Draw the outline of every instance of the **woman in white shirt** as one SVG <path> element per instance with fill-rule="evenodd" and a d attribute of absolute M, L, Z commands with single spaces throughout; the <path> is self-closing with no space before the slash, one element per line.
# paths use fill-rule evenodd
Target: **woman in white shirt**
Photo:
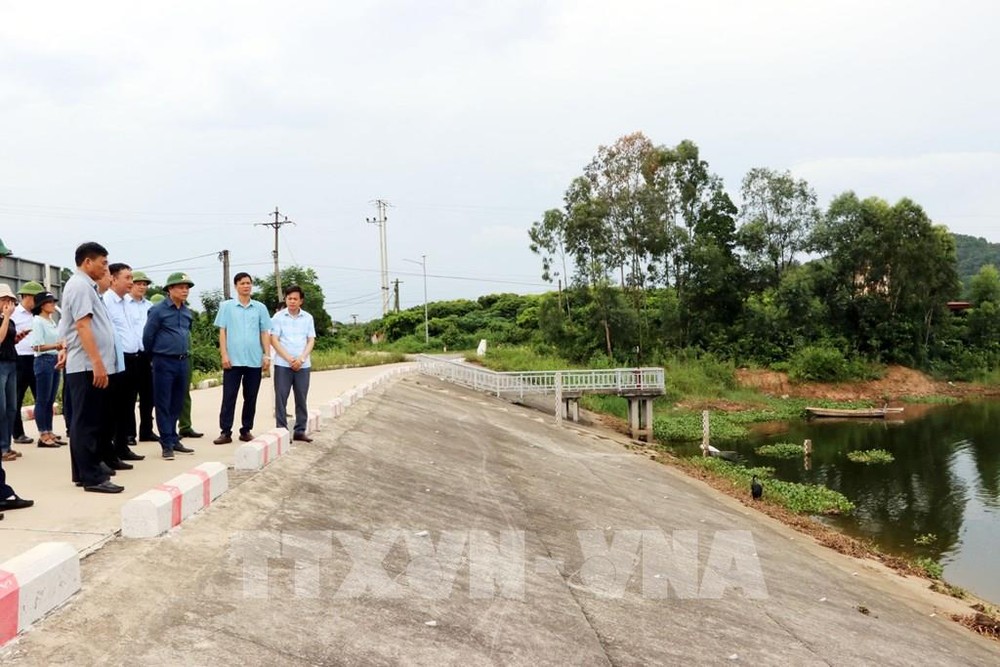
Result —
<path fill-rule="evenodd" d="M 51 292 L 43 292 L 35 297 L 34 317 L 31 336 L 31 344 L 35 354 L 34 365 L 37 393 L 34 410 L 36 423 L 39 433 L 38 447 L 53 448 L 62 446 L 53 433 L 53 408 L 59 385 L 59 373 L 57 367 L 58 352 L 64 345 L 59 336 L 57 326 L 52 317 L 57 300 Z"/>

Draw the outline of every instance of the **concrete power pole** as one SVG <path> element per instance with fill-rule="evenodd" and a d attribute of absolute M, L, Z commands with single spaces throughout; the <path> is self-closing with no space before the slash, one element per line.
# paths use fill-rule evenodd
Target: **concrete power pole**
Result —
<path fill-rule="evenodd" d="M 262 226 L 274 228 L 274 247 L 272 254 L 274 261 L 274 272 L 277 295 L 277 302 L 280 304 L 283 300 L 281 285 L 279 262 L 279 231 L 282 226 L 289 224 L 296 224 L 285 216 L 283 220 L 279 221 L 279 211 L 277 206 L 273 214 L 275 218 L 273 222 L 261 223 L 255 223 L 255 226 Z"/>
<path fill-rule="evenodd" d="M 394 312 L 400 312 L 400 303 L 399 286 L 401 282 L 398 278 L 393 281 L 394 289 Z"/>
<path fill-rule="evenodd" d="M 380 266 L 381 278 L 382 312 L 384 317 L 389 311 L 390 292 L 389 287 L 387 246 L 386 235 L 386 225 L 387 221 L 386 208 L 390 205 L 384 200 L 378 199 L 374 201 L 378 214 L 376 218 L 366 218 L 366 222 L 378 225 L 380 237 Z"/>
<path fill-rule="evenodd" d="M 228 300 L 231 298 L 230 277 L 230 261 L 229 250 L 224 250 L 219 253 L 218 259 L 222 262 L 223 268 L 223 287 L 224 299 Z"/>

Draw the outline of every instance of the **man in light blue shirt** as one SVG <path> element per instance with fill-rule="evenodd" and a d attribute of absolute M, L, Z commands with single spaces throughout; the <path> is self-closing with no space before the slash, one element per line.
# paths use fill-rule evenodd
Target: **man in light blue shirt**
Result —
<path fill-rule="evenodd" d="M 308 418 L 307 401 L 311 365 L 310 354 L 314 345 L 316 336 L 313 316 L 300 308 L 305 299 L 302 289 L 294 284 L 285 291 L 285 309 L 279 311 L 271 319 L 271 344 L 275 352 L 274 365 L 275 408 L 276 426 L 287 429 L 287 401 L 290 390 L 294 390 L 295 419 L 293 440 L 311 442 L 306 432 Z"/>
<path fill-rule="evenodd" d="M 236 403 L 241 384 L 243 391 L 243 403 L 239 440 L 247 442 L 253 439 L 252 431 L 255 414 L 256 402 L 263 371 L 268 369 L 270 359 L 267 354 L 270 344 L 270 318 L 266 308 L 262 303 L 251 298 L 253 282 L 249 273 L 240 272 L 233 278 L 238 298 L 223 301 L 214 323 L 219 329 L 219 343 L 223 372 L 223 395 L 220 413 L 220 437 L 212 441 L 218 445 L 231 443 Z"/>

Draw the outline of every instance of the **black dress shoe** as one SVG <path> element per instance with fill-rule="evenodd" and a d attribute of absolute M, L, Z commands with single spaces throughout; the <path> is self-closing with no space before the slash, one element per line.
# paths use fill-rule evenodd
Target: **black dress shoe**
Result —
<path fill-rule="evenodd" d="M 173 460 L 175 459 L 174 452 L 171 450 L 163 450 L 162 454 L 162 458 L 166 460 Z"/>
<path fill-rule="evenodd" d="M 137 454 L 131 451 L 128 452 L 128 453 L 121 456 L 122 461 L 138 461 L 143 460 L 146 456 Z"/>
<path fill-rule="evenodd" d="M 251 432 L 241 432 L 239 436 L 239 440 L 245 442 L 250 442 L 255 438 Z"/>
<path fill-rule="evenodd" d="M 13 442 L 17 444 L 30 444 L 34 442 L 33 439 L 25 435 L 21 435 L 13 438 Z"/>
<path fill-rule="evenodd" d="M 84 487 L 87 492 L 105 493 L 110 494 L 120 493 L 124 490 L 124 486 L 117 485 L 109 481 L 106 481 L 100 484 L 88 486 Z"/>
<path fill-rule="evenodd" d="M 119 459 L 108 465 L 113 470 L 130 470 L 134 468 L 134 466 L 123 461 Z"/>
<path fill-rule="evenodd" d="M 102 461 L 99 465 L 102 473 L 112 477 L 116 475 L 116 471 L 103 462 Z"/>
<path fill-rule="evenodd" d="M 177 444 L 173 446 L 173 451 L 179 453 L 189 454 L 193 454 L 194 450 L 190 448 L 186 447 L 181 444 Z"/>
<path fill-rule="evenodd" d="M 204 434 L 191 429 L 180 430 L 179 435 L 180 437 L 195 438 L 201 438 Z"/>
<path fill-rule="evenodd" d="M 309 443 L 313 441 L 313 439 L 309 437 L 304 433 L 300 432 L 295 432 L 293 436 L 293 440 L 303 442 Z"/>
<path fill-rule="evenodd" d="M 146 434 L 142 434 L 138 437 L 140 442 L 159 442 L 159 437 L 155 432 L 151 432 Z"/>
<path fill-rule="evenodd" d="M 27 508 L 34 505 L 34 501 L 21 498 L 15 495 L 12 499 L 0 500 L 0 510 L 13 510 Z"/>

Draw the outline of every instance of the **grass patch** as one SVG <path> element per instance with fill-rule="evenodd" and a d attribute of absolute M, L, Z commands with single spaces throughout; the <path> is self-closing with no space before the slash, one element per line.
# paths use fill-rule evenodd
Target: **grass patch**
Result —
<path fill-rule="evenodd" d="M 764 499 L 768 502 L 778 505 L 798 514 L 840 514 L 852 512 L 855 506 L 842 494 L 823 486 L 788 482 L 772 479 L 773 469 L 765 467 L 747 468 L 715 457 L 701 457 L 687 460 L 687 464 L 710 472 L 714 475 L 729 480 L 734 486 L 746 488 L 748 495 L 752 476 L 756 474 L 764 487 Z"/>
<path fill-rule="evenodd" d="M 871 450 L 861 450 L 851 451 L 847 453 L 847 457 L 850 461 L 867 465 L 878 464 L 886 464 L 894 462 L 894 457 L 890 452 L 880 449 L 873 449 Z"/>
<path fill-rule="evenodd" d="M 756 453 L 761 456 L 773 458 L 797 458 L 804 455 L 804 450 L 803 446 L 790 443 L 776 443 L 759 446 L 755 450 Z"/>

